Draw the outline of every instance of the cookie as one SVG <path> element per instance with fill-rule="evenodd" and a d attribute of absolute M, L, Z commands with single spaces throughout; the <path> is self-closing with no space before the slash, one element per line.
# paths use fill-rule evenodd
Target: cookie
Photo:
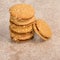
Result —
<path fill-rule="evenodd" d="M 29 19 L 24 20 L 22 19 L 17 19 L 13 17 L 11 17 L 10 20 L 11 22 L 17 25 L 26 25 L 31 23 L 35 21 L 35 17 L 33 17 Z"/>
<path fill-rule="evenodd" d="M 23 34 L 18 34 L 11 31 L 10 30 L 10 35 L 12 39 L 12 40 L 17 41 L 24 41 L 32 38 L 33 37 L 33 33 L 32 32 Z"/>
<path fill-rule="evenodd" d="M 12 8 L 11 6 L 9 10 L 11 15 L 17 18 L 24 19 L 28 19 L 34 16 L 34 9 L 31 5 L 27 4 L 15 4 L 17 5 L 13 5 Z"/>
<path fill-rule="evenodd" d="M 51 37 L 52 33 L 50 28 L 48 24 L 43 20 L 42 19 L 38 19 L 38 21 L 37 19 L 33 25 L 34 30 L 43 40 L 47 40 Z"/>
<path fill-rule="evenodd" d="M 12 23 L 10 23 L 10 30 L 11 30 L 17 33 L 25 33 L 30 32 L 34 29 L 32 29 L 32 24 L 25 25 L 21 26 L 16 25 Z"/>

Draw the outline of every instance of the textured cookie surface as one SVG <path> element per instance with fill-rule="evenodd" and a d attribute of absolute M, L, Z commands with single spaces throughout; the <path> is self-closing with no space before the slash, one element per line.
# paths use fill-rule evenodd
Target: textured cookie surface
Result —
<path fill-rule="evenodd" d="M 32 24 L 30 24 L 23 26 L 25 25 L 21 26 L 18 26 L 12 23 L 10 23 L 10 30 L 11 30 L 17 33 L 25 33 L 30 32 L 34 29 L 32 29 Z"/>
<path fill-rule="evenodd" d="M 18 34 L 11 31 L 10 32 L 11 37 L 14 41 L 18 41 L 27 40 L 33 37 L 33 33 L 32 32 L 24 34 Z"/>
<path fill-rule="evenodd" d="M 34 31 L 42 38 L 45 40 L 50 38 L 52 34 L 51 30 L 49 26 L 44 20 L 40 19 L 36 20 L 36 21 L 33 26 L 34 27 Z"/>
<path fill-rule="evenodd" d="M 9 10 L 11 15 L 18 18 L 25 19 L 32 18 L 30 17 L 34 16 L 34 10 L 32 6 L 28 4 L 15 4 L 17 5 L 13 5 Z"/>
<path fill-rule="evenodd" d="M 35 21 L 35 17 L 33 17 L 29 19 L 24 20 L 22 19 L 18 19 L 11 17 L 10 20 L 11 22 L 17 25 L 26 25 L 31 23 Z"/>

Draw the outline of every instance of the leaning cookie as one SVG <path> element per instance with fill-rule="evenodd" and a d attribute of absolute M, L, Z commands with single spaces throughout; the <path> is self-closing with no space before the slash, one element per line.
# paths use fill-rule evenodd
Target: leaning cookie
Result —
<path fill-rule="evenodd" d="M 37 19 L 33 25 L 34 30 L 43 40 L 47 40 L 51 37 L 52 33 L 50 28 L 48 24 L 43 20 L 42 19 L 38 19 L 38 21 Z"/>
<path fill-rule="evenodd" d="M 15 24 L 18 25 L 26 25 L 31 23 L 35 21 L 35 17 L 33 17 L 29 19 L 17 19 L 11 16 L 10 21 Z"/>
<path fill-rule="evenodd" d="M 13 17 L 24 19 L 28 19 L 34 16 L 35 12 L 34 13 L 34 9 L 31 5 L 27 4 L 17 4 L 15 5 L 14 5 L 9 9 L 10 13 L 10 15 L 15 16 Z"/>
<path fill-rule="evenodd" d="M 10 35 L 12 40 L 17 42 L 18 41 L 24 41 L 32 38 L 33 37 L 33 33 L 32 32 L 23 34 L 20 34 L 10 31 Z"/>
<path fill-rule="evenodd" d="M 32 23 L 27 25 L 19 26 L 12 23 L 10 23 L 10 30 L 11 30 L 17 33 L 24 33 L 31 32 L 33 30 L 32 25 Z"/>

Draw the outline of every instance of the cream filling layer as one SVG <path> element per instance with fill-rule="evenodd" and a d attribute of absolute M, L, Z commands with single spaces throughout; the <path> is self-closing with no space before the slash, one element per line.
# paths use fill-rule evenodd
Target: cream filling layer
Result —
<path fill-rule="evenodd" d="M 42 34 L 41 33 L 38 28 L 36 22 L 35 24 L 36 28 L 40 35 L 45 38 L 48 39 L 50 39 Z"/>

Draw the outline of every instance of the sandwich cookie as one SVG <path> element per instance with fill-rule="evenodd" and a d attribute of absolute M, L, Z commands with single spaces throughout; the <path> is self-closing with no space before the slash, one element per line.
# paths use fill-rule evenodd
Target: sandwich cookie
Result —
<path fill-rule="evenodd" d="M 32 23 L 27 25 L 18 26 L 12 23 L 10 23 L 10 30 L 11 30 L 17 33 L 24 33 L 31 32 L 33 30 L 32 25 Z"/>
<path fill-rule="evenodd" d="M 34 9 L 31 5 L 27 4 L 15 4 L 17 5 L 13 5 L 9 10 L 11 15 L 17 18 L 26 19 L 28 19 L 34 16 L 35 12 L 34 14 Z"/>
<path fill-rule="evenodd" d="M 25 20 L 21 19 L 17 19 L 13 17 L 11 17 L 10 20 L 11 22 L 17 25 L 26 25 L 34 22 L 35 21 L 35 17 L 33 17 L 29 19 L 23 19 Z"/>
<path fill-rule="evenodd" d="M 37 19 L 33 25 L 34 30 L 43 40 L 47 40 L 51 37 L 52 33 L 50 28 L 48 24 L 43 20 L 42 19 L 38 19 L 38 21 Z"/>
<path fill-rule="evenodd" d="M 24 41 L 32 38 L 33 37 L 33 33 L 32 32 L 23 34 L 18 34 L 11 31 L 10 32 L 10 33 L 12 40 L 17 41 Z"/>

